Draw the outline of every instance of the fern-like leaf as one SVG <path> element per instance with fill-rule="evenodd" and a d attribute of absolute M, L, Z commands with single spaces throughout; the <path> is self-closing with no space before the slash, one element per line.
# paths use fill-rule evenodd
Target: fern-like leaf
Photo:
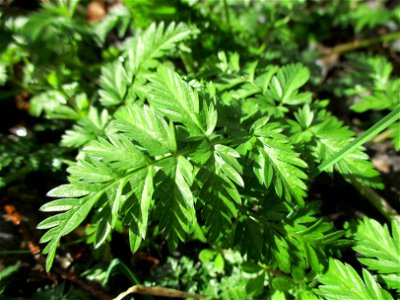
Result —
<path fill-rule="evenodd" d="M 203 113 L 200 108 L 200 103 L 198 93 L 176 73 L 172 70 L 161 65 L 156 75 L 151 80 L 149 99 L 151 104 L 156 111 L 173 121 L 183 123 L 189 132 L 195 135 L 204 134 L 208 131 L 207 124 L 204 122 Z"/>
<path fill-rule="evenodd" d="M 363 280 L 349 264 L 344 264 L 338 260 L 334 259 L 330 259 L 328 271 L 318 280 L 323 284 L 318 287 L 324 297 L 329 300 L 340 299 L 348 299 L 357 300 L 361 299 L 388 300 L 393 300 L 392 296 L 379 285 L 368 271 L 364 269 L 362 270 Z"/>
<path fill-rule="evenodd" d="M 131 191 L 127 196 L 127 198 L 122 209 L 123 214 L 125 215 L 123 219 L 123 224 L 129 228 L 129 239 L 132 252 L 136 252 L 141 244 L 141 239 L 145 240 L 148 225 L 150 205 L 153 197 L 154 189 L 154 182 L 155 168 L 152 166 L 149 167 L 134 173 L 129 180 Z"/>
<path fill-rule="evenodd" d="M 106 109 L 102 110 L 100 114 L 95 107 L 90 107 L 89 111 L 88 116 L 79 120 L 77 125 L 74 125 L 71 130 L 66 130 L 65 134 L 62 137 L 62 145 L 69 147 L 73 147 L 77 148 L 83 146 L 87 144 L 91 141 L 101 136 L 105 137 L 105 133 L 109 120 L 109 115 Z"/>
<path fill-rule="evenodd" d="M 392 221 L 392 235 L 390 235 L 388 228 L 385 224 L 383 226 L 373 219 L 365 218 L 358 224 L 356 233 L 355 234 L 356 244 L 353 249 L 364 256 L 358 259 L 370 269 L 378 272 L 389 288 L 397 289 L 400 293 L 400 224 L 396 221 Z"/>
<path fill-rule="evenodd" d="M 208 153 L 209 159 L 201 169 L 197 175 L 196 180 L 200 190 L 199 199 L 203 205 L 202 212 L 202 216 L 206 223 L 206 227 L 208 231 L 208 237 L 209 241 L 215 241 L 221 234 L 221 228 L 227 228 L 232 223 L 232 219 L 237 216 L 237 207 L 241 202 L 241 198 L 236 186 L 237 185 L 241 186 L 245 185 L 241 176 L 242 169 L 237 160 L 240 154 L 233 149 L 222 145 L 215 145 L 213 150 Z"/>
<path fill-rule="evenodd" d="M 167 28 L 162 21 L 159 25 L 153 24 L 144 32 L 133 39 L 125 45 L 129 50 L 126 56 L 110 65 L 102 68 L 100 99 L 103 105 L 110 106 L 122 103 L 126 100 L 130 102 L 134 101 L 138 95 L 144 94 L 144 85 L 147 80 L 147 70 L 156 68 L 159 64 L 158 58 L 174 48 L 176 44 L 186 39 L 191 35 L 198 31 L 182 23 L 176 24 L 172 21 Z"/>
<path fill-rule="evenodd" d="M 117 120 L 114 123 L 116 129 L 124 133 L 128 137 L 138 142 L 138 144 L 144 148 L 150 155 L 154 156 L 161 155 L 172 152 L 175 152 L 177 148 L 174 129 L 171 123 L 170 126 L 164 119 L 155 114 L 154 110 L 147 106 L 141 106 L 134 105 L 132 106 L 125 107 L 118 111 L 115 116 Z"/>
<path fill-rule="evenodd" d="M 254 165 L 253 169 L 260 183 L 264 185 L 268 188 L 273 184 L 275 192 L 279 197 L 283 197 L 289 201 L 293 198 L 302 205 L 303 199 L 306 194 L 306 186 L 304 181 L 308 176 L 300 169 L 308 166 L 303 160 L 299 158 L 299 154 L 295 152 L 290 144 L 288 144 L 287 138 L 281 132 L 282 130 L 278 128 L 280 124 L 269 122 L 269 118 L 261 118 L 253 124 L 252 129 L 253 138 L 249 141 L 250 145 L 245 147 L 252 147 L 249 157 L 254 161 Z"/>
<path fill-rule="evenodd" d="M 271 81 L 268 80 L 269 88 L 265 94 L 270 97 L 274 100 L 281 103 L 290 105 L 294 105 L 311 102 L 311 93 L 298 93 L 298 89 L 306 83 L 309 78 L 310 74 L 307 68 L 299 64 L 291 64 L 293 65 L 288 65 L 280 69 L 274 77 L 272 77 Z"/>
<path fill-rule="evenodd" d="M 177 23 L 171 22 L 166 28 L 165 23 L 161 22 L 157 25 L 153 22 L 146 31 L 130 42 L 128 40 L 126 47 L 131 50 L 129 59 L 128 68 L 129 72 L 136 74 L 142 69 L 144 70 L 157 67 L 158 63 L 156 59 L 161 57 L 171 50 L 180 42 L 186 39 L 192 35 L 198 33 L 198 30 L 183 23 Z"/>
<path fill-rule="evenodd" d="M 165 233 L 168 239 L 169 249 L 174 250 L 178 245 L 179 240 L 184 241 L 187 234 L 191 233 L 194 228 L 196 220 L 194 205 L 194 197 L 191 188 L 194 178 L 193 167 L 189 161 L 181 155 L 176 158 L 171 158 L 164 161 L 160 164 L 161 170 L 158 174 L 159 176 L 156 180 L 160 181 L 157 191 L 157 198 L 159 198 L 157 204 L 156 213 L 159 217 L 161 230 Z"/>
<path fill-rule="evenodd" d="M 326 112 L 320 112 L 317 117 L 316 124 L 310 127 L 308 131 L 312 133 L 314 143 L 311 149 L 314 156 L 321 162 L 328 160 L 332 155 L 338 152 L 346 146 L 353 139 L 354 133 L 335 117 Z M 363 151 L 363 147 L 359 147 L 340 160 L 335 166 L 339 173 L 347 180 L 351 180 L 352 176 L 362 183 L 366 185 L 378 188 L 383 188 L 379 175 L 379 173 L 368 159 L 368 155 Z M 332 168 L 327 172 L 333 172 Z"/>
<path fill-rule="evenodd" d="M 119 59 L 111 64 L 102 68 L 101 81 L 101 89 L 99 90 L 100 100 L 103 105 L 108 106 L 116 105 L 121 103 L 125 100 L 125 96 L 127 92 L 128 88 L 128 83 L 130 83 L 130 80 L 123 64 Z"/>
<path fill-rule="evenodd" d="M 46 270 L 49 271 L 54 260 L 57 248 L 60 241 L 63 236 L 71 232 L 81 224 L 97 201 L 100 197 L 102 192 L 91 194 L 82 198 L 57 200 L 45 204 L 42 208 L 43 211 L 66 211 L 48 218 L 38 224 L 37 228 L 42 229 L 49 229 L 40 239 L 40 243 L 48 243 L 42 252 L 47 255 L 46 262 Z M 65 189 L 66 194 L 68 194 L 72 191 Z M 72 188 L 73 193 L 76 191 Z"/>

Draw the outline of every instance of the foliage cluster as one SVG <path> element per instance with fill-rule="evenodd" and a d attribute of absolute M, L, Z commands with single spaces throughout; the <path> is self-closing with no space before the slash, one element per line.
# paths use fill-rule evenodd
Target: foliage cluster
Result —
<path fill-rule="evenodd" d="M 356 1 L 207 1 L 187 0 L 169 1 L 128 1 L 108 7 L 100 20 L 89 23 L 85 17 L 87 1 L 62 1 L 45 3 L 36 11 L 26 16 L 1 13 L 0 82 L 3 102 L 25 93 L 29 102 L 28 113 L 35 123 L 28 133 L 11 138 L 1 135 L 0 182 L 4 190 L 33 171 L 64 176 L 63 169 L 68 173 L 66 182 L 49 191 L 47 196 L 54 198 L 41 206 L 40 211 L 53 213 L 36 226 L 44 231 L 40 239 L 46 259 L 46 270 L 50 272 L 65 238 L 79 228 L 84 228 L 83 238 L 96 258 L 85 272 L 77 266 L 81 276 L 108 287 L 115 265 L 134 283 L 170 287 L 219 299 L 393 299 L 400 294 L 400 225 L 395 216 L 389 226 L 367 217 L 334 224 L 331 216 L 323 214 L 324 199 L 318 196 L 316 177 L 322 173 L 371 189 L 384 189 L 384 184 L 363 146 L 358 145 L 356 133 L 333 113 L 327 94 L 360 115 L 372 110 L 377 119 L 390 112 L 383 126 L 397 151 L 400 147 L 399 106 L 400 81 L 387 54 L 377 54 L 372 46 L 399 38 L 400 8 L 378 1 L 374 10 L 369 3 Z M 371 54 L 353 51 L 343 58 L 343 76 L 329 76 L 332 69 L 321 56 L 321 44 L 332 41 L 331 31 L 345 31 L 367 41 L 359 47 L 372 47 Z M 138 280 L 133 267 L 110 256 L 115 237 L 121 235 L 134 256 L 144 251 L 157 253 L 164 258 L 162 264 Z M 327 53 L 331 59 L 355 49 L 332 47 Z M 19 268 L 16 264 L 0 271 L 0 278 L 10 278 Z M 58 137 L 43 146 L 40 135 L 50 133 Z M 390 32 L 379 39 L 367 38 L 381 28 Z M 8 289 L 1 281 L 0 294 Z M 347 259 L 348 252 L 360 261 Z M 64 287 L 57 286 L 61 298 Z"/>

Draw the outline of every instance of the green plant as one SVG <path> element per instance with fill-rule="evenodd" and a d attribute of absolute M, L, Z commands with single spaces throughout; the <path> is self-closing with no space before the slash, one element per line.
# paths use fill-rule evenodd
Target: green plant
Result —
<path fill-rule="evenodd" d="M 353 75 L 352 82 L 357 84 L 353 87 L 346 90 L 347 94 L 357 99 L 355 104 L 353 104 L 350 108 L 357 113 L 361 113 L 372 110 L 378 111 L 381 110 L 393 110 L 399 105 L 400 82 L 400 78 L 391 78 L 393 67 L 384 57 L 375 57 L 359 55 L 350 56 L 350 63 L 358 72 Z M 400 150 L 400 133 L 398 123 L 394 123 L 388 130 L 387 135 L 391 137 L 396 150 Z"/>
<path fill-rule="evenodd" d="M 357 224 L 354 236 L 355 244 L 352 248 L 363 256 L 359 260 L 369 269 L 379 273 L 379 281 L 384 283 L 389 288 L 399 291 L 400 263 L 399 235 L 400 223 L 396 221 L 392 221 L 392 237 L 390 234 L 386 225 L 382 226 L 377 221 L 367 218 Z M 329 299 L 341 299 L 344 297 L 350 299 L 394 299 L 386 290 L 385 291 L 370 272 L 363 268 L 362 272 L 364 281 L 350 265 L 344 264 L 337 260 L 330 260 L 329 267 L 327 273 L 322 276 L 319 280 L 323 285 L 319 287 L 320 290 L 325 297 Z"/>
<path fill-rule="evenodd" d="M 136 251 L 146 237 L 149 226 L 156 226 L 166 239 L 171 250 L 176 249 L 180 241 L 196 237 L 197 229 L 208 243 L 223 243 L 230 247 L 238 247 L 248 260 L 264 263 L 288 273 L 304 274 L 309 267 L 315 272 L 322 272 L 330 249 L 340 239 L 341 231 L 335 231 L 330 223 L 314 217 L 313 205 L 305 203 L 307 186 L 311 184 L 308 176 L 320 163 L 328 160 L 352 141 L 353 133 L 325 109 L 326 102 L 313 102 L 310 93 L 299 91 L 309 77 L 309 71 L 299 64 L 282 67 L 252 68 L 248 77 L 232 85 L 199 81 L 186 81 L 170 67 L 154 62 L 149 67 L 159 65 L 157 71 L 141 79 L 141 72 L 149 65 L 132 56 L 127 62 L 137 61 L 133 67 L 117 62 L 103 69 L 100 101 L 105 105 L 120 105 L 112 117 L 105 137 L 88 143 L 82 150 L 84 157 L 69 167 L 69 184 L 62 185 L 49 192 L 48 196 L 61 198 L 42 205 L 42 211 L 61 212 L 39 223 L 38 228 L 48 230 L 40 240 L 48 245 L 42 250 L 48 254 L 46 269 L 50 270 L 60 239 L 79 226 L 91 211 L 93 221 L 89 232 L 95 248 L 109 240 L 112 230 L 127 227 L 132 251 Z M 356 145 L 334 165 L 347 180 L 351 175 L 369 186 L 382 187 L 378 175 L 360 147 Z M 157 27 L 153 25 L 133 42 L 137 53 L 144 53 L 142 57 L 162 57 L 150 47 L 170 38 L 175 26 L 171 25 L 165 32 L 163 24 Z M 185 25 L 178 25 L 175 34 L 180 37 L 187 35 L 180 30 Z M 151 43 L 142 44 L 143 37 Z M 326 171 L 333 173 L 332 164 Z M 130 91 L 137 91 L 130 96 Z"/>
<path fill-rule="evenodd" d="M 326 210 L 321 182 L 334 180 L 358 188 L 369 200 L 374 190 L 385 188 L 379 173 L 374 167 L 363 145 L 383 134 L 393 136 L 396 149 L 400 108 L 395 100 L 400 85 L 387 58 L 352 53 L 342 59 L 352 72 L 329 75 L 325 83 L 319 67 L 322 54 L 338 57 L 342 53 L 394 40 L 398 32 L 368 39 L 369 31 L 397 21 L 399 9 L 390 10 L 381 5 L 370 11 L 366 3 L 335 1 L 329 3 L 300 1 L 231 3 L 227 1 L 172 1 L 167 4 L 153 0 L 129 2 L 107 9 L 104 19 L 91 23 L 85 21 L 83 2 L 51 2 L 21 21 L 1 14 L 1 31 L 7 33 L 0 60 L 0 85 L 11 90 L 3 98 L 28 94 L 29 106 L 26 110 L 39 124 L 28 133 L 34 137 L 15 139 L 1 145 L 0 168 L 10 174 L 1 177 L 5 190 L 32 171 L 55 170 L 67 164 L 68 182 L 52 189 L 47 195 L 55 199 L 41 205 L 41 212 L 53 213 L 38 224 L 37 228 L 45 231 L 41 237 L 48 273 L 63 260 L 57 257 L 77 235 L 87 243 L 86 251 L 96 254 L 88 261 L 73 267 L 81 277 L 99 282 L 104 289 L 113 284 L 111 273 L 124 278 L 136 286 L 171 288 L 221 299 L 337 299 L 341 297 L 391 299 L 399 290 L 398 213 L 377 208 L 392 224 L 392 237 L 385 226 L 369 217 L 341 231 L 341 222 Z M 379 120 L 362 123 L 365 133 L 357 134 L 350 122 L 341 120 L 331 112 L 331 107 L 345 102 L 325 100 L 326 89 L 329 96 L 350 99 L 352 111 L 383 110 Z M 346 29 L 364 41 L 334 46 L 324 53 L 317 49 L 331 36 L 329 32 Z M 114 257 L 111 246 L 121 238 L 134 255 L 132 261 Z M 144 252 L 160 257 L 147 274 L 133 260 Z M 52 132 L 61 144 L 53 150 L 54 141 L 43 148 L 39 132 Z M 357 260 L 352 261 L 349 246 L 362 257 L 362 278 L 357 272 Z M 64 296 L 64 284 L 42 291 Z M 380 206 L 390 207 L 384 199 Z M 100 53 L 90 57 L 86 53 Z"/>

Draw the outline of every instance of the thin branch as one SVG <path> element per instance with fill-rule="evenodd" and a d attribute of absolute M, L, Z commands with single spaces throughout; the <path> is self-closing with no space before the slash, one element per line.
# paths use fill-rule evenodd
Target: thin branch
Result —
<path fill-rule="evenodd" d="M 150 287 L 142 285 L 135 285 L 120 294 L 115 298 L 112 300 L 121 300 L 128 295 L 134 293 L 145 295 L 162 297 L 177 298 L 187 298 L 200 299 L 204 299 L 207 297 L 199 294 L 193 294 L 174 289 L 159 287 Z"/>
<path fill-rule="evenodd" d="M 337 45 L 331 48 L 329 47 L 325 47 L 322 45 L 318 44 L 317 47 L 320 51 L 323 57 L 330 57 L 330 56 L 334 57 L 357 49 L 364 48 L 368 47 L 375 44 L 385 43 L 393 41 L 400 38 L 400 32 L 395 32 L 379 36 L 375 38 L 360 40 L 361 39 L 356 39 L 353 41 Z"/>
<path fill-rule="evenodd" d="M 375 191 L 369 187 L 368 187 L 364 185 L 358 181 L 353 177 L 351 177 L 351 181 L 353 186 L 358 190 L 360 194 L 366 198 L 388 221 L 396 220 L 400 223 L 400 217 L 397 211 L 393 208 L 391 206 L 388 202 Z"/>
<path fill-rule="evenodd" d="M 391 136 L 392 136 L 393 133 L 395 133 L 395 129 L 393 128 L 389 128 L 375 137 L 372 141 L 372 143 L 377 144 L 381 143 L 382 142 Z"/>

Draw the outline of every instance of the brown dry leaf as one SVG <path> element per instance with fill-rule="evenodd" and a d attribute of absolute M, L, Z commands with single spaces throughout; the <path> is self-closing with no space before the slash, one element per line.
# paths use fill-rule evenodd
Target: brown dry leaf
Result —
<path fill-rule="evenodd" d="M 93 1 L 89 3 L 87 7 L 87 20 L 90 22 L 101 20 L 105 17 L 107 13 L 106 8 L 104 1 Z"/>
<path fill-rule="evenodd" d="M 390 160 L 388 156 L 386 155 L 380 155 L 382 156 L 377 156 L 372 159 L 372 162 L 376 168 L 380 171 L 384 173 L 389 173 L 390 169 Z"/>
<path fill-rule="evenodd" d="M 23 110 L 28 111 L 29 109 L 29 99 L 30 95 L 28 92 L 24 91 L 22 92 L 16 96 L 16 104 L 17 108 Z"/>

